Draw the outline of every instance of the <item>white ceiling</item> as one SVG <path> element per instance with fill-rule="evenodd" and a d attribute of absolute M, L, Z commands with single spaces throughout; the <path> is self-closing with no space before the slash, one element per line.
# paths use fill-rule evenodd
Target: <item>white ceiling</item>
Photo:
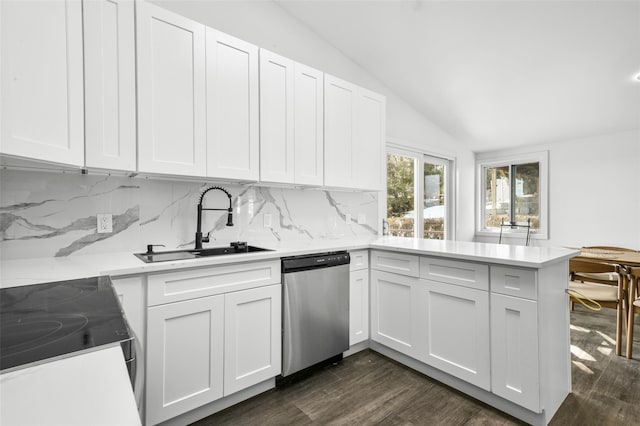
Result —
<path fill-rule="evenodd" d="M 420 1 L 416 0 L 358 1 L 278 0 L 278 4 L 372 74 L 434 123 L 466 144 L 474 151 L 483 151 L 529 144 L 559 141 L 631 130 L 640 128 L 640 82 L 632 82 L 634 74 L 640 73 L 640 1 Z"/>

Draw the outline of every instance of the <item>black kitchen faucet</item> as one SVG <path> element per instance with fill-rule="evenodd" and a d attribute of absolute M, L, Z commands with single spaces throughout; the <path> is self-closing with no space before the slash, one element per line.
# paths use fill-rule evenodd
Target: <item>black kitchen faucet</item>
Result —
<path fill-rule="evenodd" d="M 202 192 L 197 207 L 197 229 L 195 235 L 195 249 L 202 249 L 202 242 L 209 243 L 209 232 L 206 237 L 202 236 L 202 210 L 228 211 L 227 223 L 226 226 L 233 226 L 233 222 L 232 215 L 233 211 L 232 204 L 232 196 L 228 191 L 218 186 L 214 186 L 206 189 Z M 221 208 L 203 208 L 203 199 L 207 192 L 212 190 L 219 190 L 225 193 L 229 199 L 229 206 L 227 209 Z"/>

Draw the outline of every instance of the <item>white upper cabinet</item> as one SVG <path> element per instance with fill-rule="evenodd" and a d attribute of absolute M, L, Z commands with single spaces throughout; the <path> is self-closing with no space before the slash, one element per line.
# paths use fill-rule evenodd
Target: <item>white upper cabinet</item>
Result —
<path fill-rule="evenodd" d="M 270 182 L 294 183 L 294 61 L 275 54 L 264 49 L 260 49 L 260 180 Z"/>
<path fill-rule="evenodd" d="M 28 1 L 0 1 L 0 81 L 0 134 L 1 140 L 0 153 L 77 166 L 84 166 L 83 48 L 82 43 L 82 3 L 78 0 L 53 0 L 40 2 Z"/>
<path fill-rule="evenodd" d="M 384 96 L 375 93 L 329 75 L 325 75 L 325 176 L 324 181 L 326 186 L 374 190 L 383 190 L 383 158 L 385 139 L 386 102 Z"/>
<path fill-rule="evenodd" d="M 386 97 L 359 87 L 357 99 L 357 124 L 353 150 L 354 173 L 354 183 L 357 188 L 373 190 L 384 190 L 385 163 L 384 158 L 386 132 Z"/>
<path fill-rule="evenodd" d="M 260 58 L 260 180 L 267 182 L 290 183 L 305 185 L 323 185 L 323 133 L 323 73 L 261 48 Z"/>
<path fill-rule="evenodd" d="M 324 156 L 325 162 L 324 181 L 325 185 L 335 187 L 354 187 L 354 180 L 352 162 L 355 128 L 357 86 L 329 75 L 325 74 L 324 84 L 325 88 L 325 106 L 324 110 L 325 120 L 325 139 Z"/>
<path fill-rule="evenodd" d="M 324 74 L 320 71 L 295 62 L 294 67 L 294 155 L 295 172 L 294 181 L 297 184 L 322 186 L 324 178 L 324 97 Z"/>
<path fill-rule="evenodd" d="M 206 77 L 207 87 L 206 92 L 207 114 L 207 164 L 209 177 L 245 180 L 259 180 L 259 128 L 258 47 L 207 27 L 206 40 Z"/>
<path fill-rule="evenodd" d="M 205 26 L 149 3 L 138 0 L 136 19 L 137 25 L 138 103 L 138 169 L 142 172 L 197 176 L 205 176 L 207 171 L 205 52 Z"/>
<path fill-rule="evenodd" d="M 83 2 L 84 33 L 85 89 L 85 111 L 86 129 L 85 146 L 86 154 L 85 165 L 89 167 L 132 171 L 136 171 L 136 156 L 135 41 L 134 0 L 92 0 Z"/>

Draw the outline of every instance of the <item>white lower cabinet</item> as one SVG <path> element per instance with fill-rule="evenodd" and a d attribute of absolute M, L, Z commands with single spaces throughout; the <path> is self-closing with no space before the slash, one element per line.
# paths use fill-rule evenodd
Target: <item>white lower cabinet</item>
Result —
<path fill-rule="evenodd" d="M 417 329 L 421 307 L 420 302 L 420 283 L 418 278 L 375 270 L 371 270 L 371 339 L 411 357 L 416 357 L 424 343 Z"/>
<path fill-rule="evenodd" d="M 368 269 L 350 271 L 349 316 L 349 340 L 350 346 L 365 341 L 369 338 L 369 273 Z"/>
<path fill-rule="evenodd" d="M 277 376 L 281 370 L 281 302 L 280 261 L 276 260 L 224 265 L 212 267 L 188 269 L 148 275 L 146 402 L 146 425 L 155 425 Z"/>
<path fill-rule="evenodd" d="M 225 294 L 224 351 L 225 355 L 224 366 L 224 396 L 228 395 L 278 375 L 281 371 L 281 285 L 275 285 Z"/>
<path fill-rule="evenodd" d="M 540 412 L 538 340 L 538 328 L 537 301 L 498 294 L 491 294 L 491 389 L 493 393 L 535 412 Z"/>
<path fill-rule="evenodd" d="M 426 289 L 426 303 L 422 308 L 426 315 L 426 322 L 417 329 L 426 342 L 426 351 L 418 356 L 420 360 L 441 370 L 486 390 L 490 390 L 490 365 L 489 292 L 428 280 L 420 280 Z"/>
<path fill-rule="evenodd" d="M 540 411 L 538 376 L 537 301 L 489 291 L 490 265 L 428 256 L 418 256 L 395 252 L 371 251 L 371 339 L 428 365 L 536 412 Z M 535 295 L 535 275 L 526 270 L 510 268 L 495 268 L 491 265 L 491 288 L 499 292 L 511 291 L 514 284 L 504 287 L 507 277 L 512 283 L 517 276 L 518 295 Z"/>
<path fill-rule="evenodd" d="M 146 425 L 153 425 L 169 419 L 223 397 L 224 317 L 224 295 L 218 295 L 152 307 L 148 308 L 146 404 Z"/>

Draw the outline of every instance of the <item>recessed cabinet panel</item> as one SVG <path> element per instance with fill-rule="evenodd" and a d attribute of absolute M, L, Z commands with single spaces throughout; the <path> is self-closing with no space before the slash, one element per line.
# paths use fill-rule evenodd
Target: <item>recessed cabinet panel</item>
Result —
<path fill-rule="evenodd" d="M 2 112 L 0 125 L 1 153 L 58 163 L 84 166 L 84 125 L 82 3 L 78 0 L 54 0 L 41 2 L 27 1 L 0 1 L 0 56 L 0 99 Z"/>
<path fill-rule="evenodd" d="M 354 149 L 353 153 L 354 169 L 358 172 L 354 175 L 356 188 L 376 190 L 383 190 L 383 179 L 385 168 L 383 153 L 386 141 L 386 97 L 359 87 L 357 102 L 357 132 L 354 141 Z"/>
<path fill-rule="evenodd" d="M 280 374 L 281 370 L 281 285 L 276 285 L 225 294 L 225 365 L 224 392 L 226 396 Z"/>
<path fill-rule="evenodd" d="M 231 291 L 243 290 L 261 285 L 280 283 L 280 261 L 263 261 L 238 264 L 230 264 L 205 268 L 199 268 L 154 274 L 148 274 L 148 305 L 152 306 L 160 304 L 225 293 Z"/>
<path fill-rule="evenodd" d="M 325 185 L 335 187 L 354 187 L 353 162 L 356 119 L 356 96 L 357 86 L 329 75 L 325 74 L 325 155 Z"/>
<path fill-rule="evenodd" d="M 357 250 L 350 252 L 350 270 L 353 271 L 363 269 L 367 269 L 368 271 L 369 265 L 369 250 Z"/>
<path fill-rule="evenodd" d="M 371 264 L 373 269 L 411 276 L 414 277 L 419 277 L 420 260 L 419 256 L 395 252 L 377 251 L 371 251 Z"/>
<path fill-rule="evenodd" d="M 490 390 L 490 356 L 489 347 L 490 343 L 489 322 L 489 296 L 488 292 L 437 282 L 422 280 L 427 290 L 427 305 L 423 307 L 427 314 L 426 328 L 427 352 L 421 358 L 424 362 L 486 390 Z"/>
<path fill-rule="evenodd" d="M 371 271 L 371 339 L 405 354 L 414 357 L 419 353 L 419 336 L 416 329 L 420 308 L 418 283 L 419 279 L 380 271 Z"/>
<path fill-rule="evenodd" d="M 197 176 L 206 176 L 205 33 L 205 26 L 146 2 L 138 1 L 137 5 L 138 65 L 139 170 L 145 172 Z"/>
<path fill-rule="evenodd" d="M 323 185 L 324 169 L 324 120 L 323 72 L 317 70 L 295 62 L 294 67 L 294 94 L 294 133 L 295 159 L 294 163 L 295 175 L 294 182 L 298 184 L 319 186 Z"/>
<path fill-rule="evenodd" d="M 534 300 L 537 299 L 536 271 L 528 269 L 497 266 L 491 266 L 491 291 L 497 293 Z"/>
<path fill-rule="evenodd" d="M 206 64 L 207 82 L 206 94 L 207 100 L 207 156 L 208 176 L 212 177 L 245 180 L 259 180 L 259 89 L 258 70 L 259 66 L 258 47 L 210 28 L 207 28 Z"/>
<path fill-rule="evenodd" d="M 350 345 L 365 341 L 369 338 L 369 272 L 367 268 L 350 272 L 349 326 L 350 328 Z"/>
<path fill-rule="evenodd" d="M 86 152 L 86 167 L 136 171 L 136 166 L 135 55 L 134 0 L 93 0 L 83 2 L 84 28 L 85 106 L 86 134 L 85 146 Z"/>
<path fill-rule="evenodd" d="M 294 62 L 288 59 L 261 48 L 260 56 L 260 181 L 294 183 Z"/>
<path fill-rule="evenodd" d="M 489 266 L 485 264 L 446 259 L 434 257 L 426 257 L 424 256 L 420 258 L 420 277 L 426 279 L 448 283 L 488 291 L 489 289 Z"/>
<path fill-rule="evenodd" d="M 538 352 L 537 303 L 533 301 L 499 294 L 491 294 L 491 367 L 492 371 L 491 382 L 491 388 L 492 392 L 535 412 L 541 412 L 540 401 L 540 391 L 538 379 Z"/>
<path fill-rule="evenodd" d="M 156 424 L 213 401 L 223 396 L 223 375 L 224 295 L 196 299 L 148 308 L 148 326 L 147 343 L 148 347 L 146 415 L 148 424 Z"/>

